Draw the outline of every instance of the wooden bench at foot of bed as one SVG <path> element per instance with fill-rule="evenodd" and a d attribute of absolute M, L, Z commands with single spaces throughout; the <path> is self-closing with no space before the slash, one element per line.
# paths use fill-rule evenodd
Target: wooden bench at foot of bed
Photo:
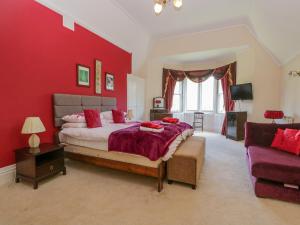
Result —
<path fill-rule="evenodd" d="M 191 136 L 184 142 L 180 145 L 172 157 L 167 163 L 167 173 L 168 183 L 170 184 L 174 181 L 176 181 L 184 183 L 191 184 L 193 189 L 196 189 L 197 183 L 199 179 L 202 168 L 204 162 L 205 150 L 205 138 L 197 136 Z"/>

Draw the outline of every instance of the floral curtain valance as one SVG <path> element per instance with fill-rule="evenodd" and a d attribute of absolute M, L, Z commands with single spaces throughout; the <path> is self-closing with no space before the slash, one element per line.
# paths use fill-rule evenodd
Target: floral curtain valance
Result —
<path fill-rule="evenodd" d="M 224 66 L 213 69 L 202 70 L 188 71 L 177 70 L 167 69 L 162 69 L 164 70 L 163 74 L 166 76 L 167 75 L 171 76 L 172 79 L 176 81 L 183 81 L 186 77 L 194 82 L 198 83 L 202 82 L 206 80 L 210 77 L 212 76 L 216 79 L 218 80 L 222 78 L 226 75 L 227 72 L 233 68 L 230 67 L 234 66 L 235 62 Z"/>
<path fill-rule="evenodd" d="M 186 78 L 187 78 L 194 82 L 199 83 L 203 82 L 212 76 L 216 79 L 219 80 L 223 78 L 227 73 L 228 75 L 229 85 L 231 85 L 234 83 L 236 70 L 236 62 L 232 63 L 224 66 L 213 69 L 202 70 L 188 71 L 177 70 L 169 69 L 163 69 L 163 77 L 162 81 L 163 81 L 162 85 L 163 89 L 162 91 L 163 97 L 165 97 L 167 93 L 168 88 L 170 88 L 170 84 L 175 82 L 176 84 L 176 81 L 182 81 Z"/>

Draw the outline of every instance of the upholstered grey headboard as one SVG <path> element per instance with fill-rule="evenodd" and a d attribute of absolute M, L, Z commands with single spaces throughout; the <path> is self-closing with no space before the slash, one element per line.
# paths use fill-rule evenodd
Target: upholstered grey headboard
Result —
<path fill-rule="evenodd" d="M 55 127 L 60 127 L 63 123 L 62 119 L 61 118 L 66 115 L 69 115 L 75 113 L 81 112 L 85 109 L 97 109 L 102 112 L 107 111 L 114 109 L 116 109 L 116 98 L 112 97 L 89 96 L 80 95 L 62 94 L 54 94 L 53 96 L 54 114 L 54 121 Z"/>

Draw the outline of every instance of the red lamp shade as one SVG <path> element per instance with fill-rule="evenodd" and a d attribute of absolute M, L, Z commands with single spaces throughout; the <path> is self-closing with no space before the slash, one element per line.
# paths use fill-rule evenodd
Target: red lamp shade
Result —
<path fill-rule="evenodd" d="M 284 113 L 281 111 L 274 111 L 268 110 L 264 113 L 264 117 L 267 119 L 274 119 L 272 120 L 277 119 L 282 119 L 284 117 Z"/>

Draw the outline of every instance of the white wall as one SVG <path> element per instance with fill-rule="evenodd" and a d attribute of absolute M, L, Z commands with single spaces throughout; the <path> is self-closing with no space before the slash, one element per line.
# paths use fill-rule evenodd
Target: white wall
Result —
<path fill-rule="evenodd" d="M 266 109 L 280 109 L 280 90 L 281 68 L 272 57 L 257 41 L 245 26 L 238 26 L 229 28 L 205 32 L 186 35 L 165 39 L 158 40 L 154 45 L 147 61 L 147 65 L 144 69 L 144 74 L 146 81 L 146 118 L 149 118 L 149 111 L 152 106 L 152 97 L 161 96 L 162 83 L 161 79 L 162 75 L 162 68 L 166 65 L 163 58 L 174 55 L 228 48 L 235 48 L 243 46 L 249 47 L 235 54 L 235 59 L 237 62 L 237 83 L 242 83 L 249 82 L 253 83 L 254 101 L 242 102 L 242 109 L 249 111 L 248 120 L 258 122 L 265 122 L 263 115 Z M 196 69 L 206 69 L 210 67 L 215 67 L 224 65 L 229 62 L 225 60 L 221 61 L 217 61 L 211 60 L 211 63 L 205 62 L 202 67 L 200 62 Z"/>
<path fill-rule="evenodd" d="M 145 84 L 144 79 L 136 76 L 131 75 L 127 75 L 127 108 L 133 110 L 133 116 L 134 116 L 133 120 L 143 120 L 144 116 L 145 108 L 145 100 L 144 102 L 145 96 Z"/>
<path fill-rule="evenodd" d="M 300 71 L 300 55 L 299 55 L 285 65 L 283 69 L 282 78 L 282 92 L 281 105 L 284 112 L 287 116 L 291 116 L 294 117 L 296 122 L 300 122 L 300 77 L 293 77 L 288 75 L 289 71 L 294 70 Z"/>

